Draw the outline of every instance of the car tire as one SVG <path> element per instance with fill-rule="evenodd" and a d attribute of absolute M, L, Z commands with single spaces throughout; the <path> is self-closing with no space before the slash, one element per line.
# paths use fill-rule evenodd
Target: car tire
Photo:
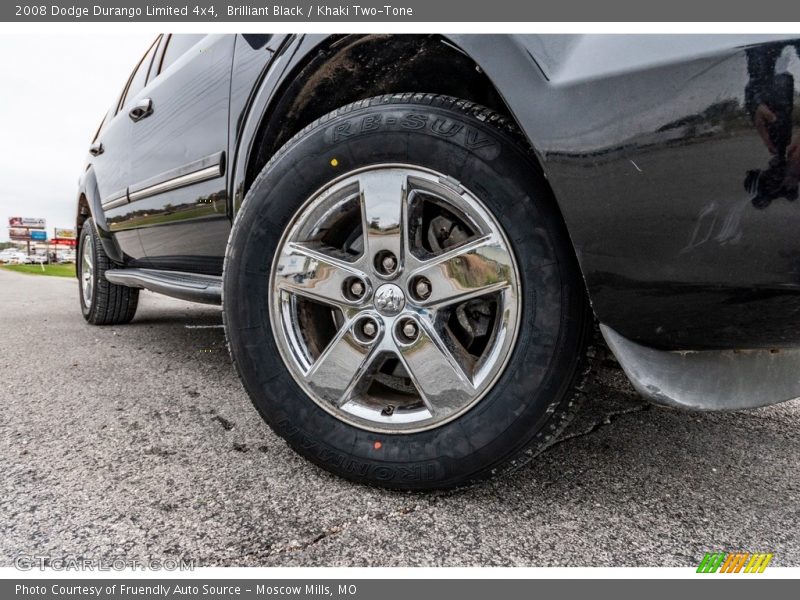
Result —
<path fill-rule="evenodd" d="M 139 289 L 114 284 L 106 280 L 105 274 L 112 266 L 112 262 L 106 254 L 99 239 L 93 220 L 89 218 L 84 223 L 80 233 L 76 268 L 79 282 L 79 295 L 82 314 L 86 321 L 94 325 L 105 325 L 124 324 L 130 322 L 135 315 L 138 305 Z"/>
<path fill-rule="evenodd" d="M 247 393 L 265 421 L 299 453 L 329 471 L 351 480 L 394 489 L 441 489 L 464 485 L 521 464 L 552 442 L 577 409 L 586 375 L 593 320 L 572 246 L 549 189 L 524 137 L 507 117 L 474 103 L 436 94 L 393 94 L 360 101 L 337 110 L 313 122 L 281 148 L 255 178 L 236 217 L 226 254 L 223 281 L 223 314 L 230 353 Z M 395 276 L 399 292 L 388 286 L 395 261 L 366 255 L 385 241 L 375 198 L 393 197 L 393 192 L 376 191 L 383 182 L 392 191 L 400 181 L 402 189 L 401 239 L 407 239 L 401 264 L 432 275 L 420 293 L 412 272 Z M 342 297 L 357 291 L 355 299 L 324 301 L 320 312 L 314 294 L 331 294 L 347 271 L 326 270 L 329 259 L 332 265 L 378 270 L 360 280 L 343 279 Z M 456 270 L 448 257 L 487 235 L 495 241 L 492 250 L 480 255 L 480 250 L 458 259 L 468 270 L 454 279 L 440 278 Z M 448 295 L 454 289 L 494 290 L 495 277 L 503 290 L 476 298 L 481 310 L 470 313 Z M 427 312 L 423 293 L 442 288 L 442 308 Z M 462 313 L 491 321 L 485 333 L 471 321 L 462 327 Z M 477 394 L 480 368 L 494 370 L 490 384 Z M 477 338 L 479 352 L 506 356 L 501 366 L 472 351 Z M 335 246 L 347 230 L 355 222 L 356 242 Z M 401 396 L 404 410 L 383 407 L 374 403 Z M 359 349 L 368 342 L 396 349 L 396 353 Z M 355 347 L 356 357 L 370 356 L 374 363 L 349 362 Z M 408 322 L 415 343 L 401 344 Z M 502 326 L 515 322 L 513 344 Z M 331 329 L 314 350 L 312 344 L 326 327 Z M 357 366 L 352 381 L 341 365 Z M 443 250 L 455 230 L 461 240 Z M 445 260 L 436 272 L 421 268 Z M 489 283 L 471 283 L 476 272 Z M 402 304 L 404 313 L 385 317 Z M 453 375 L 441 365 L 455 365 Z"/>

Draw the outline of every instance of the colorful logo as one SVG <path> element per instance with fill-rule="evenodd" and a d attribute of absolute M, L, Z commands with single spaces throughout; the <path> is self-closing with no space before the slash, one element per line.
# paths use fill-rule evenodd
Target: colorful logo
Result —
<path fill-rule="evenodd" d="M 718 552 L 716 553 L 706 553 L 699 565 L 696 572 L 701 573 L 763 573 L 774 556 L 772 553 L 732 553 Z"/>

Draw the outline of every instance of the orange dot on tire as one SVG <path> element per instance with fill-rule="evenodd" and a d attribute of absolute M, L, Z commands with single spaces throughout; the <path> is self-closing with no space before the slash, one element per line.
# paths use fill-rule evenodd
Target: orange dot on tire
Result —
<path fill-rule="evenodd" d="M 373 445 L 374 449 L 377 450 L 381 448 L 382 447 L 382 443 L 379 441 L 375 441 Z"/>

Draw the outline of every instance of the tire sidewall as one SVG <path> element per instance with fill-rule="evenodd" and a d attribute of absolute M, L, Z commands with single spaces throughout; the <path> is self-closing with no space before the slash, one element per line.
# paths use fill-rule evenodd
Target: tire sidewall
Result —
<path fill-rule="evenodd" d="M 535 164 L 514 138 L 468 115 L 441 107 L 411 104 L 367 105 L 325 120 L 288 144 L 265 168 L 252 186 L 236 219 L 226 257 L 223 290 L 223 308 L 231 352 L 246 390 L 265 420 L 301 454 L 330 470 L 353 479 L 399 488 L 450 487 L 481 476 L 538 438 L 543 440 L 558 427 L 550 421 L 566 401 L 565 392 L 576 368 L 582 333 L 578 317 L 583 294 L 562 224 Z M 269 303 L 271 266 L 283 234 L 297 212 L 316 191 L 350 171 L 378 164 L 405 164 L 434 170 L 453 178 L 479 198 L 504 229 L 517 261 L 521 281 L 519 334 L 504 371 L 483 398 L 464 415 L 435 429 L 409 434 L 387 434 L 368 431 L 336 419 L 307 396 L 283 364 L 270 324 Z"/>
<path fill-rule="evenodd" d="M 94 234 L 94 223 L 90 218 L 84 224 L 81 230 L 81 234 L 79 239 L 77 261 L 77 270 L 79 286 L 79 297 L 81 310 L 84 318 L 89 319 L 96 302 L 98 284 L 97 286 L 98 278 L 97 241 Z M 92 252 L 92 259 L 95 266 L 92 275 L 93 279 L 91 305 L 87 306 L 84 299 L 82 274 L 83 266 L 83 250 L 86 243 L 91 244 Z"/>

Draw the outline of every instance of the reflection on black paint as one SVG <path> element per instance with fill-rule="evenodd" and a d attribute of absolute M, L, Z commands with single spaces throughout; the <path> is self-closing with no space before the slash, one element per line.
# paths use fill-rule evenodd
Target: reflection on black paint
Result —
<path fill-rule="evenodd" d="M 765 169 L 754 169 L 747 172 L 744 182 L 745 189 L 752 195 L 752 205 L 760 210 L 768 207 L 772 201 L 781 198 L 792 201 L 798 198 L 798 180 L 800 176 L 800 136 L 793 132 L 794 78 L 789 72 L 776 73 L 776 63 L 786 48 L 798 51 L 798 44 L 770 44 L 747 50 L 747 59 L 749 80 L 746 89 L 746 108 L 761 139 L 772 156 Z"/>
<path fill-rule="evenodd" d="M 224 189 L 217 192 L 201 196 L 192 200 L 178 204 L 168 202 L 154 206 L 132 210 L 120 215 L 108 218 L 107 221 L 113 230 L 118 230 L 122 225 L 126 228 L 151 226 L 165 224 L 186 219 L 192 219 L 204 217 L 225 216 L 225 203 L 227 195 Z M 132 209 L 142 202 L 129 204 Z"/>

